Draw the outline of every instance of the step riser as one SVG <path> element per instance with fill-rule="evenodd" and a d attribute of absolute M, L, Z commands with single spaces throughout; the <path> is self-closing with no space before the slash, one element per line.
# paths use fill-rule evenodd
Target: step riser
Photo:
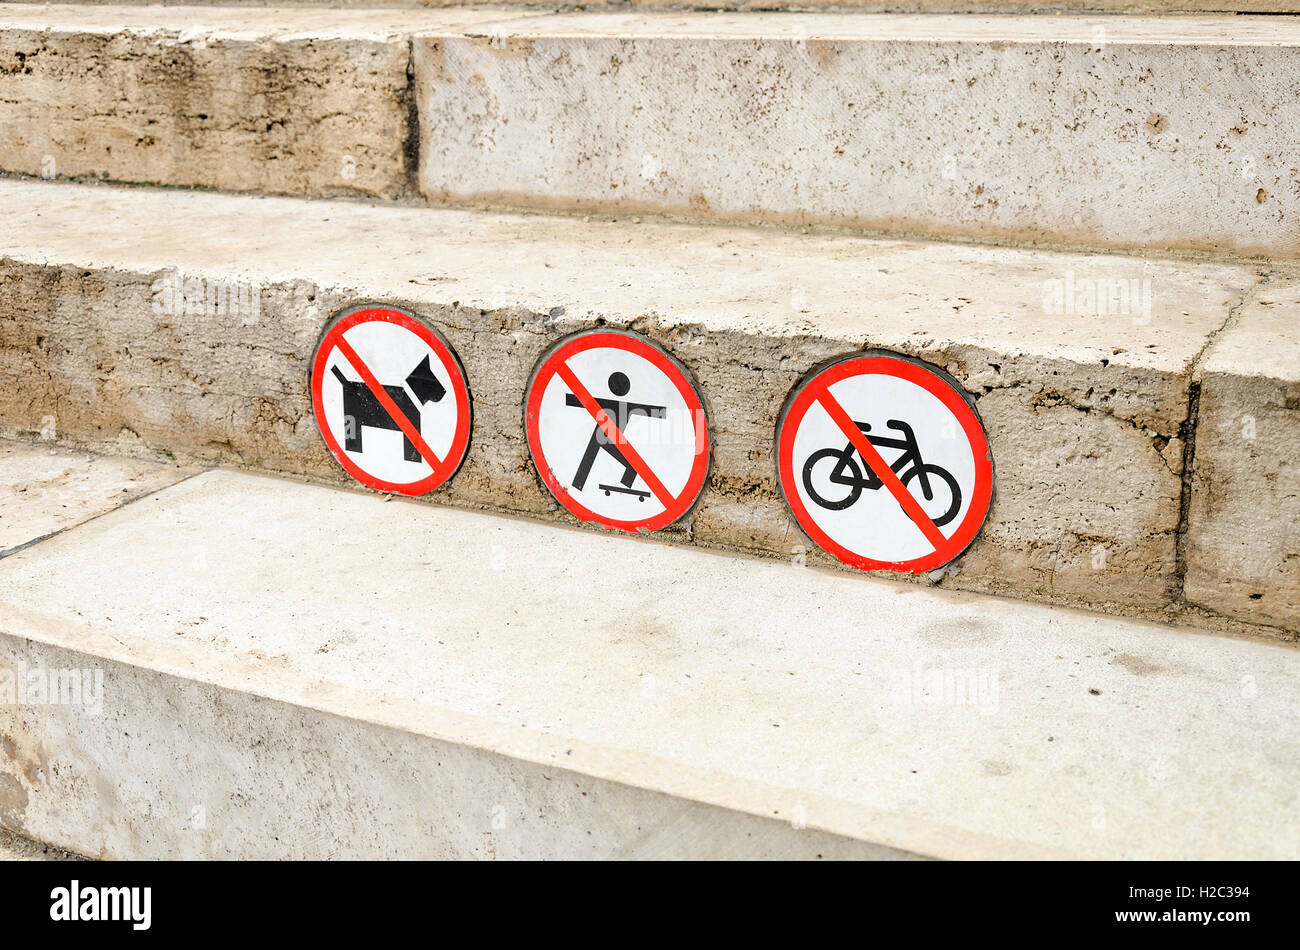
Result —
<path fill-rule="evenodd" d="M 17 69 L 0 71 L 0 125 L 9 131 L 0 141 L 0 170 L 48 178 L 89 178 L 246 191 L 401 198 L 409 193 L 406 154 L 408 138 L 407 40 L 320 39 L 263 41 L 210 37 L 197 42 L 172 35 L 77 33 L 9 29 L 0 35 L 0 63 L 19 64 Z"/>
<path fill-rule="evenodd" d="M 920 42 L 820 38 L 815 19 L 805 36 L 791 20 L 775 20 L 770 37 L 620 36 L 618 19 L 602 35 L 548 36 L 561 29 L 545 20 L 508 26 L 501 36 L 416 38 L 415 61 L 422 136 L 421 188 L 433 201 L 611 212 L 658 212 L 707 219 L 846 226 L 889 233 L 1127 248 L 1171 248 L 1232 254 L 1293 257 L 1300 253 L 1300 200 L 1286 159 L 1292 134 L 1286 117 L 1300 93 L 1300 59 L 1294 47 L 1141 44 L 1098 38 L 1016 43 L 999 38 Z"/>
<path fill-rule="evenodd" d="M 260 860 L 725 858 L 868 859 L 911 857 L 893 849 L 546 766 L 377 724 L 336 716 L 175 675 L 0 634 L 0 671 L 90 673 L 82 704 L 0 705 L 0 826 L 103 860 L 209 859 Z"/>

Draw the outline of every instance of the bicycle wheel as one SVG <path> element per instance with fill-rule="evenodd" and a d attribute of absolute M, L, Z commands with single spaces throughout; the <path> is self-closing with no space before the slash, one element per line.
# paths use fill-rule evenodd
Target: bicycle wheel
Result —
<path fill-rule="evenodd" d="M 937 527 L 941 527 L 955 518 L 961 508 L 962 496 L 960 487 L 955 477 L 945 469 L 940 466 L 927 463 L 921 467 L 914 466 L 905 474 L 900 479 L 904 487 L 923 470 L 932 478 L 936 477 L 946 483 L 952 498 L 950 506 L 940 517 L 933 518 L 934 523 Z"/>
<path fill-rule="evenodd" d="M 805 463 L 802 474 L 804 488 L 812 500 L 821 507 L 831 510 L 841 510 L 854 504 L 861 497 L 863 482 L 862 472 L 851 454 L 846 455 L 844 451 L 831 448 L 826 448 L 811 454 Z M 852 485 L 846 497 L 839 500 L 828 500 L 819 493 L 814 486 L 813 470 L 822 459 L 833 459 L 838 463 L 842 463 L 849 469 Z M 832 484 L 837 484 L 830 481 L 830 474 L 836 470 L 832 468 L 825 478 Z"/>

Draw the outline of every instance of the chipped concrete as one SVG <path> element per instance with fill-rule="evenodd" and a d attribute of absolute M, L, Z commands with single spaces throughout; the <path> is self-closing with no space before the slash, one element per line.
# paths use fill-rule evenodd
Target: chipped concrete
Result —
<path fill-rule="evenodd" d="M 195 473 L 196 469 L 67 450 L 52 444 L 34 444 L 0 440 L 0 541 L 0 558 L 15 550 L 90 519 Z"/>
<path fill-rule="evenodd" d="M 169 450 L 181 456 L 348 483 L 316 432 L 310 409 L 308 367 L 320 332 L 335 311 L 365 298 L 405 305 L 445 333 L 466 367 L 474 400 L 474 426 L 468 458 L 456 478 L 427 500 L 566 519 L 535 476 L 522 430 L 521 394 L 536 359 L 562 335 L 603 322 L 647 332 L 692 369 L 704 393 L 715 443 L 712 478 L 694 514 L 665 535 L 675 541 L 748 550 L 788 559 L 811 547 L 779 500 L 772 449 L 777 418 L 791 387 L 821 360 L 866 348 L 894 349 L 940 364 L 974 394 L 993 446 L 999 495 L 982 535 L 943 584 L 1123 610 L 1160 610 L 1174 598 L 1184 433 L 1192 362 L 1259 278 L 1248 268 L 664 224 L 588 223 L 567 219 L 11 182 L 0 184 L 0 206 L 18 227 L 0 242 L 0 417 L 10 434 L 32 431 L 51 413 L 69 441 L 123 451 Z M 1076 287 L 1108 280 L 1150 281 L 1152 311 L 1084 316 L 1051 312 L 1048 288 L 1068 278 Z M 258 289 L 258 313 L 204 305 L 204 287 L 234 282 Z M 193 307 L 168 293 L 178 275 L 196 289 Z"/>
<path fill-rule="evenodd" d="M 76 6 L 0 6 L 0 128 L 0 170 L 38 176 L 84 178 L 268 192 L 398 197 L 408 193 L 408 34 L 418 27 L 456 28 L 511 16 L 500 11 L 412 12 L 195 8 L 103 8 Z"/>
<path fill-rule="evenodd" d="M 1188 530 L 1185 594 L 1189 601 L 1229 615 L 1300 630 L 1300 280 L 1279 277 L 1259 292 L 1209 350 L 1202 367 L 1197 435 Z"/>
<path fill-rule="evenodd" d="M 420 186 L 430 200 L 500 207 L 665 213 L 693 219 L 847 226 L 885 233 L 1012 243 L 1169 249 L 1249 256 L 1300 256 L 1300 175 L 1293 155 L 1290 117 L 1300 93 L 1300 20 L 1274 17 L 1009 17 L 865 15 L 566 14 L 416 38 L 414 59 L 423 141 Z"/>
<path fill-rule="evenodd" d="M 493 857 L 922 855 L 935 857 L 1294 858 L 1300 855 L 1300 727 L 1292 699 L 1300 652 L 1287 644 L 1247 641 L 971 594 L 922 589 L 824 571 L 347 492 L 232 472 L 207 472 L 0 563 L 0 666 L 104 669 L 103 712 L 94 716 L 74 705 L 0 706 L 0 731 L 15 747 L 1 759 L 28 799 L 6 824 L 98 857 Z M 596 576 L 620 578 L 614 599 L 590 582 Z"/>

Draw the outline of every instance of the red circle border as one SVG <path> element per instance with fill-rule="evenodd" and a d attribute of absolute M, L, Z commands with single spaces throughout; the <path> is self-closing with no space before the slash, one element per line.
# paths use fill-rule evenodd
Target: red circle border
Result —
<path fill-rule="evenodd" d="M 311 378 L 312 403 L 318 430 L 334 457 L 351 476 L 365 486 L 382 492 L 416 496 L 435 490 L 457 472 L 467 455 L 471 425 L 471 401 L 467 378 L 456 354 L 437 332 L 410 314 L 390 307 L 365 306 L 346 312 L 331 324 L 320 340 L 313 363 Z M 326 362 L 335 348 L 333 340 L 359 324 L 368 322 L 384 322 L 396 324 L 416 334 L 434 351 L 449 376 L 456 399 L 457 423 L 450 448 L 442 462 L 429 476 L 412 483 L 394 483 L 372 476 L 349 457 L 324 421 L 322 386 Z"/>
<path fill-rule="evenodd" d="M 572 335 L 559 342 L 543 358 L 532 376 L 525 406 L 525 428 L 534 465 L 549 491 L 563 507 L 580 520 L 631 533 L 657 530 L 677 521 L 693 507 L 703 490 L 710 462 L 711 435 L 703 400 L 684 366 L 654 343 L 634 333 L 618 330 L 587 330 Z M 555 372 L 554 366 L 581 352 L 604 346 L 627 350 L 647 359 L 669 377 L 697 419 L 704 418 L 704 432 L 696 425 L 695 462 L 685 485 L 672 506 L 655 516 L 637 521 L 620 521 L 602 516 L 584 506 L 570 495 L 546 462 L 541 449 L 538 414 L 542 397 Z"/>
<path fill-rule="evenodd" d="M 797 386 L 779 424 L 778 437 L 778 473 L 782 494 L 800 527 L 814 542 L 842 562 L 863 571 L 888 571 L 916 574 L 930 571 L 953 561 L 973 542 L 986 520 L 993 498 L 993 465 L 987 436 L 975 411 L 964 395 L 935 370 L 918 361 L 900 356 L 863 355 L 843 358 L 810 375 Z M 975 485 L 965 519 L 943 547 L 927 555 L 905 561 L 881 561 L 860 555 L 835 541 L 818 526 L 794 488 L 793 455 L 794 435 L 812 403 L 833 384 L 849 377 L 881 373 L 904 379 L 920 386 L 940 400 L 960 422 L 974 455 Z"/>

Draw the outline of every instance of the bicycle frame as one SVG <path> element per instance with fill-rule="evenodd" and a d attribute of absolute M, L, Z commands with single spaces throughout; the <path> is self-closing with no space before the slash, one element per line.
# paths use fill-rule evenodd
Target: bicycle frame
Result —
<path fill-rule="evenodd" d="M 903 453 L 889 467 L 896 473 L 900 473 L 910 464 L 914 464 L 926 499 L 933 499 L 933 493 L 928 476 L 925 471 L 913 430 L 907 423 L 899 420 L 888 420 L 886 426 L 903 434 L 901 439 L 890 438 L 886 436 L 870 434 L 871 424 L 855 423 L 873 446 L 885 448 L 904 449 Z M 833 483 L 852 487 L 858 485 L 866 489 L 877 490 L 884 485 L 870 465 L 865 465 L 866 473 L 861 480 L 843 472 L 857 450 L 850 441 L 829 477 Z"/>

